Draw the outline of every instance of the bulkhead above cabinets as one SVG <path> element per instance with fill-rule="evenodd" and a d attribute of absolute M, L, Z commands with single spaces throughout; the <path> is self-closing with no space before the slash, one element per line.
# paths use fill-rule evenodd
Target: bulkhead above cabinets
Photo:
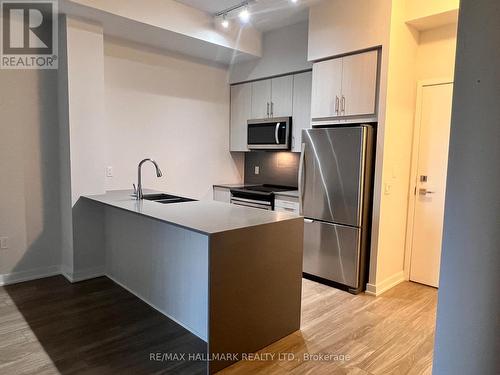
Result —
<path fill-rule="evenodd" d="M 291 151 L 296 152 L 301 152 L 301 132 L 303 128 L 309 128 L 311 123 L 311 97 L 312 71 L 308 71 L 245 83 L 231 85 L 231 104 L 230 141 L 230 151 L 249 151 L 247 145 L 247 121 L 251 120 L 284 117 L 292 117 L 292 128 Z"/>

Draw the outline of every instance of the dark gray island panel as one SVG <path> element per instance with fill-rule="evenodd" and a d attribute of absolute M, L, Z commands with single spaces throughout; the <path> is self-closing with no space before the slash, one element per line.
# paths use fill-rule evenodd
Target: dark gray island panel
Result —
<path fill-rule="evenodd" d="M 303 218 L 298 218 L 271 224 L 239 229 L 210 236 L 209 275 L 209 334 L 208 347 L 209 355 L 252 353 L 300 329 L 303 226 Z M 229 365 L 234 361 L 214 361 L 209 362 L 209 373 L 213 373 Z"/>

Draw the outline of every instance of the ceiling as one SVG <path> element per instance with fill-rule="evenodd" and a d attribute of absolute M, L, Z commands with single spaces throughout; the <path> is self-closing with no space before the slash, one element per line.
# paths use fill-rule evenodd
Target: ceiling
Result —
<path fill-rule="evenodd" d="M 288 0 L 257 0 L 255 1 L 250 1 L 250 11 L 252 14 L 251 22 L 252 26 L 263 32 L 269 31 L 275 29 L 300 22 L 308 20 L 308 9 L 310 5 L 320 0 L 300 0 L 295 4 Z M 216 13 L 243 2 L 243 0 L 175 0 L 181 3 L 188 5 L 211 14 Z M 232 16 L 237 17 L 237 11 Z"/>

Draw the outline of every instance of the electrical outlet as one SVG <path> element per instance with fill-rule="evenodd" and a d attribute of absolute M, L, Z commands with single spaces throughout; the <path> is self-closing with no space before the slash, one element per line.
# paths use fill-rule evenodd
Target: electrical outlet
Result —
<path fill-rule="evenodd" d="M 255 166 L 254 169 L 254 173 L 255 175 L 259 175 L 260 171 L 260 167 L 259 166 Z"/>
<path fill-rule="evenodd" d="M 8 237 L 0 237 L 0 248 L 3 249 L 8 249 Z"/>
<path fill-rule="evenodd" d="M 106 176 L 109 177 L 113 177 L 113 170 L 112 166 L 108 166 L 106 169 Z"/>

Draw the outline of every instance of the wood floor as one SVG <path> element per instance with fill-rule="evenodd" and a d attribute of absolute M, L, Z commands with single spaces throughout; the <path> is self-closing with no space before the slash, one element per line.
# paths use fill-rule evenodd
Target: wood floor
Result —
<path fill-rule="evenodd" d="M 118 373 L 143 374 L 200 374 L 206 371 L 205 363 L 192 361 L 150 361 L 150 353 L 200 353 L 206 351 L 205 343 L 106 278 L 100 278 L 71 285 L 62 277 L 53 277 L 0 288 L 0 374 L 114 374 Z M 362 294 L 356 296 L 307 280 L 303 280 L 302 329 L 262 350 L 257 360 L 241 361 L 224 370 L 220 374 L 403 374 L 431 374 L 437 290 L 409 282 L 401 284 L 377 298 Z M 303 357 L 307 353 L 324 355 L 323 359 Z"/>
<path fill-rule="evenodd" d="M 409 375 L 431 374 L 437 297 L 437 289 L 405 281 L 377 298 L 363 294 L 355 296 L 308 280 L 303 280 L 302 313 L 301 330 L 267 347 L 258 353 L 293 353 L 291 360 L 279 360 L 276 356 L 274 361 L 241 361 L 222 371 L 221 375 L 238 374 L 331 374 L 376 375 L 380 374 Z M 331 360 L 303 360 L 306 353 L 332 354 Z M 343 361 L 339 360 L 343 354 L 347 358 Z"/>
<path fill-rule="evenodd" d="M 155 310 L 110 280 L 103 277 L 71 285 L 62 275 L 0 288 L 0 375 L 27 374 L 164 374 L 180 373 L 191 374 L 206 374 L 206 366 L 204 362 L 173 361 L 169 362 L 150 361 L 150 353 L 191 353 L 206 352 L 206 343 Z"/>

